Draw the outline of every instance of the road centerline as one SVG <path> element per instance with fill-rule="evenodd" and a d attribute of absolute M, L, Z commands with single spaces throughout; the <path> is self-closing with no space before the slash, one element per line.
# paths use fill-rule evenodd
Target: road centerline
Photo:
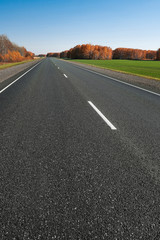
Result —
<path fill-rule="evenodd" d="M 109 121 L 97 107 L 90 101 L 87 102 L 91 105 L 91 106 L 98 114 L 107 124 L 112 130 L 117 130 L 117 128 Z"/>
<path fill-rule="evenodd" d="M 68 78 L 66 74 L 62 74 L 66 77 L 64 78 Z"/>

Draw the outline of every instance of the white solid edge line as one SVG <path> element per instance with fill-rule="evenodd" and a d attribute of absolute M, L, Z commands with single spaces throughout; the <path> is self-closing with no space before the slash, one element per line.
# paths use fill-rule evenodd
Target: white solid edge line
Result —
<path fill-rule="evenodd" d="M 25 75 L 34 68 L 42 62 L 40 62 L 38 63 L 26 72 L 12 82 L 4 88 L 1 90 L 0 89 L 0 94 L 13 84 Z"/>
<path fill-rule="evenodd" d="M 95 105 L 90 101 L 87 102 L 92 106 L 92 107 L 99 115 L 107 124 L 112 130 L 117 130 L 117 128 L 107 119 Z"/>
<path fill-rule="evenodd" d="M 62 74 L 67 78 L 68 78 L 66 74 Z"/>
<path fill-rule="evenodd" d="M 122 81 L 111 77 L 107 75 L 102 74 L 88 69 L 83 68 L 78 66 L 79 69 L 85 70 L 89 72 L 95 73 L 96 74 L 110 79 L 121 83 L 127 85 L 138 89 L 141 90 L 145 91 L 152 94 L 156 95 L 160 97 L 160 94 L 156 93 L 146 89 L 133 85 Z"/>

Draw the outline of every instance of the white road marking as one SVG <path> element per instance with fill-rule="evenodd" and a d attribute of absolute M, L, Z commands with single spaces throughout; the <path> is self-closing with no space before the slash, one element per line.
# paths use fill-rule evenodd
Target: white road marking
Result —
<path fill-rule="evenodd" d="M 29 72 L 34 68 L 42 62 L 40 62 L 38 63 L 26 72 L 12 82 L 4 88 L 1 90 L 0 89 L 0 94 L 4 91 L 9 87 L 12 85 L 21 78 Z"/>
<path fill-rule="evenodd" d="M 67 78 L 68 78 L 66 74 L 62 74 Z"/>
<path fill-rule="evenodd" d="M 59 67 L 58 68 L 59 70 Z"/>
<path fill-rule="evenodd" d="M 92 107 L 99 115 L 107 124 L 112 130 L 117 130 L 115 126 L 108 120 L 96 106 L 90 101 L 87 102 L 92 106 Z"/>
<path fill-rule="evenodd" d="M 119 82 L 126 85 L 133 87 L 146 92 L 156 95 L 160 97 L 160 94 L 146 89 L 133 85 L 122 81 L 111 77 L 97 72 L 83 68 L 78 66 L 78 68 L 82 69 L 83 70 L 87 70 L 85 71 L 91 72 L 104 77 L 108 78 L 117 82 Z"/>

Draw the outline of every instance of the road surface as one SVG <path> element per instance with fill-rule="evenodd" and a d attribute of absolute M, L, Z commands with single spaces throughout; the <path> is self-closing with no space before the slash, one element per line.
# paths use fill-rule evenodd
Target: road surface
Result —
<path fill-rule="evenodd" d="M 57 239 L 73 240 L 106 239 L 138 239 L 160 239 L 160 95 L 137 88 L 95 73 L 74 65 L 70 63 L 53 58 L 46 58 L 25 74 L 14 79 L 10 79 L 1 86 L 0 103 L 1 154 L 0 159 L 0 239 L 27 240 L 40 239 L 44 240 Z"/>

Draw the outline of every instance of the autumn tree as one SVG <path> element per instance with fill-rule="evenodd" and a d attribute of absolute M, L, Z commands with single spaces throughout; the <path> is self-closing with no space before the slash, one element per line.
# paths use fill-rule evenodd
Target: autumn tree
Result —
<path fill-rule="evenodd" d="M 40 55 L 36 55 L 36 57 L 46 57 L 46 55 L 44 54 L 38 54 Z"/>
<path fill-rule="evenodd" d="M 110 47 L 95 45 L 88 44 L 84 44 L 82 45 L 78 45 L 73 48 L 70 49 L 67 53 L 67 57 L 73 59 L 112 59 L 112 49 Z"/>
<path fill-rule="evenodd" d="M 4 55 L 8 53 L 8 50 L 13 51 L 14 49 L 13 45 L 9 39 L 8 39 L 6 35 L 0 35 L 0 54 Z"/>
<path fill-rule="evenodd" d="M 28 50 L 25 54 L 25 58 L 29 59 L 33 59 L 35 55 L 33 55 L 35 54 L 29 51 Z"/>
<path fill-rule="evenodd" d="M 27 51 L 24 47 L 20 47 L 17 45 L 13 43 L 4 35 L 0 35 L 0 52 L 1 56 L 2 56 L 0 61 L 9 62 L 16 62 L 21 61 L 25 59 L 33 59 L 34 55 L 33 53 Z"/>
<path fill-rule="evenodd" d="M 3 57 L 0 53 L 0 62 L 2 62 L 3 61 Z"/>
<path fill-rule="evenodd" d="M 12 51 L 8 50 L 8 53 L 3 56 L 3 61 L 6 62 L 16 62 L 23 61 L 24 60 L 24 56 L 23 58 L 20 53 L 17 51 Z"/>
<path fill-rule="evenodd" d="M 52 52 L 46 54 L 48 55 L 45 56 L 49 57 L 53 57 L 51 56 L 55 53 L 50 53 Z"/>
<path fill-rule="evenodd" d="M 149 60 L 156 60 L 157 56 L 157 51 L 149 50 L 147 51 L 146 52 L 146 59 Z"/>
<path fill-rule="evenodd" d="M 156 59 L 160 61 L 160 47 L 157 52 L 157 58 Z"/>
<path fill-rule="evenodd" d="M 49 54 L 48 52 L 46 56 L 49 57 L 55 57 L 60 58 L 60 53 L 58 52 L 50 52 Z"/>
<path fill-rule="evenodd" d="M 60 53 L 60 58 L 67 58 L 67 55 L 68 51 L 67 50 Z"/>
<path fill-rule="evenodd" d="M 148 50 L 135 49 L 129 48 L 118 48 L 113 51 L 113 59 L 120 59 L 137 60 L 155 60 L 156 58 L 156 51 Z"/>

